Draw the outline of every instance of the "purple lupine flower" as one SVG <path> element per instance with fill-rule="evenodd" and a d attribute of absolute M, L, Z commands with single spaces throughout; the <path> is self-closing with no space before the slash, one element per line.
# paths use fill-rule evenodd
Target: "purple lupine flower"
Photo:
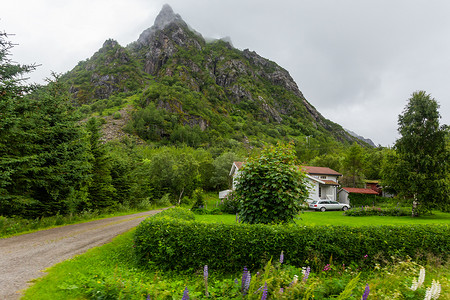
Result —
<path fill-rule="evenodd" d="M 146 300 L 151 300 L 149 293 L 146 298 Z"/>
<path fill-rule="evenodd" d="M 265 282 L 265 283 L 262 295 L 261 300 L 266 300 L 268 295 L 268 291 L 267 282 Z"/>
<path fill-rule="evenodd" d="M 251 274 L 249 270 L 246 277 L 246 279 L 244 287 L 243 295 L 246 295 L 249 289 L 251 281 Z"/>
<path fill-rule="evenodd" d="M 282 250 L 280 256 L 279 262 L 280 260 L 280 264 L 282 264 L 284 260 L 284 253 Z"/>
<path fill-rule="evenodd" d="M 204 267 L 204 279 L 207 280 L 208 278 L 208 267 L 206 264 Z"/>
<path fill-rule="evenodd" d="M 205 296 L 207 297 L 209 296 L 208 289 L 208 267 L 206 264 L 204 267 L 204 273 L 205 289 Z"/>
<path fill-rule="evenodd" d="M 363 295 L 361 299 L 363 300 L 367 300 L 368 296 L 369 296 L 370 290 L 369 284 L 366 284 L 366 285 Z"/>
<path fill-rule="evenodd" d="M 311 270 L 309 266 L 305 269 L 305 270 L 303 278 L 303 282 L 306 282 L 309 276 L 310 272 L 310 270 Z"/>
<path fill-rule="evenodd" d="M 191 299 L 189 297 L 189 292 L 187 286 L 186 286 L 184 291 L 183 294 L 182 300 L 187 300 Z"/>
<path fill-rule="evenodd" d="M 239 283 L 237 277 L 234 281 L 234 282 L 237 286 Z"/>
<path fill-rule="evenodd" d="M 244 267 L 244 269 L 241 282 L 241 290 L 243 293 L 245 285 L 247 279 L 248 273 L 247 267 Z"/>

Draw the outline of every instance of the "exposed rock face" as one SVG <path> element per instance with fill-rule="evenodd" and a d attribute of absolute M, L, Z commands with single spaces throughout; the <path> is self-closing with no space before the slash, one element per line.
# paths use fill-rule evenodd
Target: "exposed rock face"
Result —
<path fill-rule="evenodd" d="M 113 40 L 107 40 L 99 51 L 91 59 L 78 66 L 88 72 L 90 88 L 89 93 L 82 89 L 83 85 L 73 85 L 72 91 L 76 97 L 90 99 L 102 99 L 110 97 L 114 93 L 127 91 L 134 88 L 139 91 L 145 90 L 148 83 L 163 81 L 172 81 L 197 93 L 204 103 L 212 111 L 200 113 L 198 109 L 189 110 L 189 104 L 183 102 L 183 95 L 156 101 L 156 106 L 178 116 L 181 124 L 193 127 L 198 125 L 203 131 L 212 126 L 213 121 L 234 113 L 245 118 L 249 115 L 258 122 L 278 124 L 301 123 L 297 130 L 312 128 L 319 130 L 321 134 L 331 134 L 339 141 L 354 141 L 355 139 L 338 125 L 326 119 L 308 102 L 287 70 L 247 49 L 242 51 L 234 48 L 229 38 L 208 42 L 198 33 L 191 29 L 185 21 L 166 4 L 156 18 L 153 26 L 143 31 L 137 41 L 124 48 Z"/>
<path fill-rule="evenodd" d="M 165 4 L 157 17 L 156 17 L 154 25 L 142 32 L 137 41 L 131 45 L 131 48 L 140 54 L 137 55 L 144 59 L 144 71 L 149 74 L 156 75 L 161 68 L 177 51 L 177 46 L 186 47 L 194 47 L 200 51 L 202 47 L 199 41 L 190 37 L 191 33 L 187 25 L 177 13 L 176 15 L 168 4 Z M 199 38 L 203 40 L 200 35 Z"/>

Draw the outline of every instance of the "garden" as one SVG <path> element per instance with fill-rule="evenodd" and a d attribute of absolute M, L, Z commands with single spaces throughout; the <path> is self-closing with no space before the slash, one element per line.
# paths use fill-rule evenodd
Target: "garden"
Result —
<path fill-rule="evenodd" d="M 449 232 L 450 216 L 444 213 L 434 218 L 420 218 L 421 224 L 413 224 L 412 217 L 394 217 L 409 219 L 409 224 L 404 221 L 396 225 L 383 225 L 383 216 L 353 217 L 343 216 L 341 212 L 305 212 L 292 225 L 249 225 L 237 223 L 234 215 L 196 215 L 186 208 L 173 208 L 143 222 L 139 228 L 117 238 L 113 242 L 50 268 L 46 277 L 39 279 L 25 294 L 25 299 L 439 299 L 446 299 L 450 296 Z M 357 220 L 351 225 L 340 225 L 339 220 Z M 321 219 L 324 225 L 316 225 Z"/>
<path fill-rule="evenodd" d="M 193 193 L 190 207 L 174 207 L 146 219 L 134 230 L 115 239 L 112 243 L 90 251 L 83 255 L 50 268 L 49 274 L 26 291 L 25 299 L 362 299 L 448 299 L 450 284 L 450 214 L 442 212 L 414 217 L 383 213 L 373 207 L 354 208 L 355 213 L 302 211 L 302 204 L 306 196 L 300 171 L 295 165 L 290 147 L 268 147 L 259 157 L 249 159 L 243 169 L 233 197 L 214 204 L 215 199 L 205 197 L 200 189 Z M 392 211 L 398 208 L 384 207 L 384 211 Z"/>

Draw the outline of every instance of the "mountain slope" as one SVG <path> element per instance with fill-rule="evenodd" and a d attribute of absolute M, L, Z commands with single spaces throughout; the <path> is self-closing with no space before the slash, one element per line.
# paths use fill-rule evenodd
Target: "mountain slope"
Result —
<path fill-rule="evenodd" d="M 366 143 L 346 132 L 342 127 L 324 118 L 306 99 L 288 72 L 273 62 L 248 49 L 241 51 L 222 39 L 207 43 L 201 35 L 190 28 L 169 6 L 165 5 L 157 17 L 153 26 L 143 32 L 137 41 L 124 48 L 114 41 L 108 40 L 101 49 L 88 60 L 80 63 L 63 77 L 71 86 L 75 104 L 94 104 L 101 99 L 124 98 L 132 94 L 136 109 L 130 122 L 126 126 L 127 131 L 138 135 L 147 141 L 158 142 L 186 143 L 193 146 L 248 144 L 258 145 L 262 142 L 273 142 L 280 140 L 304 142 L 307 136 L 316 139 L 321 144 L 349 144 L 355 141 L 364 145 Z"/>

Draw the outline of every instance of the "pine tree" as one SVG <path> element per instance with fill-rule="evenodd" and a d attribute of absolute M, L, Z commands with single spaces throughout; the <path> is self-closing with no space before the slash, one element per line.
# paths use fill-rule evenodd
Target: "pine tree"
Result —
<path fill-rule="evenodd" d="M 0 34 L 0 192 L 0 214 L 7 215 L 18 215 L 29 217 L 66 213 L 74 209 L 79 197 L 75 197 L 75 192 L 86 184 L 89 175 L 90 165 L 88 160 L 89 154 L 84 132 L 78 124 L 77 119 L 68 103 L 69 96 L 65 89 L 56 81 L 50 82 L 46 88 L 24 84 L 23 75 L 33 70 L 35 66 L 24 66 L 12 64 L 8 56 L 12 45 L 7 40 L 7 34 Z"/>

